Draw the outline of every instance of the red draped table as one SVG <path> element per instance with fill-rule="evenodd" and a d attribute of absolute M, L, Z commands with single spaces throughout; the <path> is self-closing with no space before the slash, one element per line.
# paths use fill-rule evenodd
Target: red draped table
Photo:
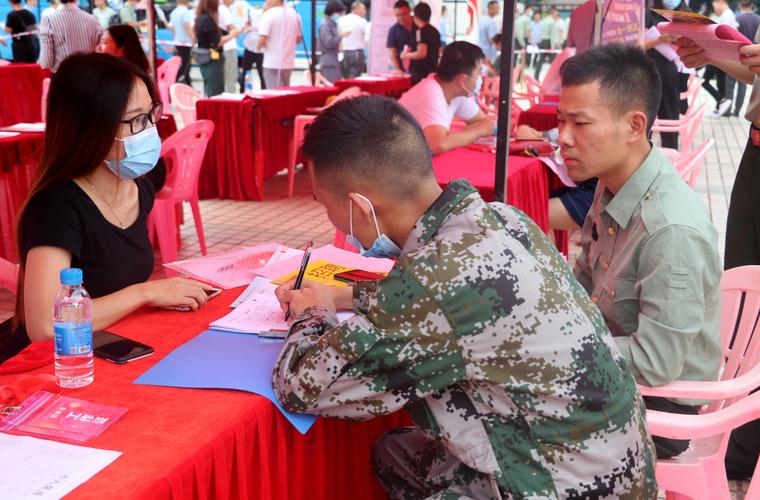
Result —
<path fill-rule="evenodd" d="M 558 127 L 557 106 L 557 101 L 550 103 L 540 103 L 520 113 L 518 121 L 518 125 L 528 125 L 539 131 L 543 131 Z"/>
<path fill-rule="evenodd" d="M 161 387 L 132 384 L 134 380 L 174 349 L 202 332 L 209 322 L 227 313 L 230 302 L 241 292 L 241 288 L 225 292 L 199 312 L 186 313 L 158 310 L 141 310 L 108 330 L 151 345 L 157 352 L 153 356 L 124 365 L 114 365 L 99 359 L 95 359 L 95 383 L 83 389 L 62 391 L 68 395 L 103 404 L 128 407 L 128 412 L 101 436 L 84 444 L 89 447 L 116 450 L 124 453 L 110 465 L 71 493 L 67 498 L 100 500 L 109 497 L 140 499 L 180 498 L 241 499 L 384 499 L 383 490 L 371 471 L 371 446 L 383 432 L 410 423 L 404 412 L 362 423 L 320 418 L 305 435 L 301 435 L 279 412 L 271 402 L 263 397 L 242 391 Z M 53 373 L 52 363 L 24 374 Z M 2 375 L 0 385 L 7 384 L 20 375 Z"/>
<path fill-rule="evenodd" d="M 533 158 L 510 156 L 507 183 L 507 202 L 526 213 L 543 231 L 548 232 L 548 210 L 549 174 L 544 164 Z M 467 149 L 456 149 L 433 158 L 433 168 L 439 184 L 443 186 L 456 179 L 463 178 L 469 181 L 481 194 L 486 201 L 494 201 L 495 154 Z"/>
<path fill-rule="evenodd" d="M 260 200 L 264 198 L 263 181 L 288 166 L 290 146 L 293 138 L 293 117 L 305 112 L 307 108 L 323 106 L 328 97 L 338 92 L 335 87 L 285 87 L 277 90 L 290 90 L 296 92 L 285 95 L 267 95 L 240 100 L 206 99 L 198 101 L 196 105 L 198 119 L 211 119 L 216 125 L 215 131 L 208 145 L 199 180 L 199 197 L 204 198 L 216 198 L 240 200 Z"/>
<path fill-rule="evenodd" d="M 16 136 L 0 139 L 0 257 L 14 262 L 18 259 L 15 241 L 15 227 L 18 210 L 28 195 L 42 154 L 44 133 L 22 133 Z M 172 114 L 165 114 L 157 125 L 161 138 L 165 139 L 177 130 L 175 121 Z M 27 121 L 36 122 L 39 118 Z"/>
<path fill-rule="evenodd" d="M 341 92 L 346 89 L 355 86 L 359 87 L 363 91 L 373 95 L 384 95 L 394 97 L 398 97 L 411 87 L 412 85 L 410 76 L 366 76 L 349 79 L 336 80 L 333 85 L 338 88 Z"/>
<path fill-rule="evenodd" d="M 0 126 L 6 126 L 23 122 L 39 122 L 41 114 L 42 80 L 50 75 L 49 70 L 43 70 L 38 64 L 11 64 L 0 67 Z"/>

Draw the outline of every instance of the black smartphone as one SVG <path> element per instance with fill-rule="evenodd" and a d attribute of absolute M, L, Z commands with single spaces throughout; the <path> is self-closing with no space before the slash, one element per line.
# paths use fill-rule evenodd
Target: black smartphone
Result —
<path fill-rule="evenodd" d="M 150 355 L 154 353 L 153 348 L 149 346 L 106 331 L 97 331 L 93 333 L 93 350 L 95 355 L 106 360 L 116 364 L 124 364 Z"/>

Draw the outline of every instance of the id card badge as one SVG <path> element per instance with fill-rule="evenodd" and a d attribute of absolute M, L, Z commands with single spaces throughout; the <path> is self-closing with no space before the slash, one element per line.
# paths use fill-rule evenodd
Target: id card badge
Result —
<path fill-rule="evenodd" d="M 750 132 L 751 136 L 751 141 L 754 147 L 760 147 L 760 129 L 753 125 Z"/>

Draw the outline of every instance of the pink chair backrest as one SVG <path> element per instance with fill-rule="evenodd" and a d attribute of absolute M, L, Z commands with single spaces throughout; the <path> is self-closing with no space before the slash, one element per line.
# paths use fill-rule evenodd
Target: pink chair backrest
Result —
<path fill-rule="evenodd" d="M 490 109 L 497 106 L 498 102 L 500 82 L 500 77 L 484 77 L 482 87 L 479 96 L 480 105 L 485 109 Z"/>
<path fill-rule="evenodd" d="M 47 98 L 49 90 L 51 78 L 43 78 L 42 85 L 41 108 L 41 121 L 46 121 L 47 102 Z"/>
<path fill-rule="evenodd" d="M 190 199 L 196 195 L 200 170 L 207 145 L 215 128 L 213 122 L 209 120 L 199 120 L 174 133 L 162 145 L 161 156 L 166 161 L 167 175 L 163 189 L 155 196 L 159 199 L 181 201 Z"/>
<path fill-rule="evenodd" d="M 173 56 L 167 60 L 160 66 L 157 69 L 159 95 L 166 111 L 168 111 L 168 107 L 171 101 L 170 98 L 170 86 L 176 82 L 178 71 L 181 65 L 181 58 L 178 56 Z"/>
<path fill-rule="evenodd" d="M 713 146 L 715 142 L 714 139 L 709 139 L 700 146 L 691 151 L 683 153 L 676 163 L 675 166 L 680 176 L 689 186 L 693 187 L 700 172 L 708 152 Z"/>
<path fill-rule="evenodd" d="M 185 125 L 188 125 L 196 120 L 196 110 L 195 105 L 198 100 L 200 100 L 201 96 L 194 88 L 188 85 L 180 83 L 175 83 L 170 86 L 171 99 L 180 114 Z"/>
<path fill-rule="evenodd" d="M 565 48 L 554 60 L 551 64 L 548 71 L 541 84 L 541 95 L 555 95 L 560 93 L 561 82 L 560 75 L 560 68 L 564 62 L 575 54 L 575 48 Z"/>
<path fill-rule="evenodd" d="M 721 341 L 725 363 L 720 379 L 725 380 L 733 379 L 747 372 L 760 361 L 760 322 L 758 318 L 760 311 L 760 266 L 743 266 L 725 271 L 721 280 L 722 298 L 721 325 Z M 729 405 L 741 397 L 714 403 L 707 410 L 711 411 Z"/>
<path fill-rule="evenodd" d="M 18 266 L 15 264 L 0 257 L 0 287 L 9 290 L 15 294 L 17 290 L 18 270 Z"/>

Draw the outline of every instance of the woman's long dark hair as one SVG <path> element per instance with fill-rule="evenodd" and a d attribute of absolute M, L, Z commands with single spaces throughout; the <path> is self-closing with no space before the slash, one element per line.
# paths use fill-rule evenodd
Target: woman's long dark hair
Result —
<path fill-rule="evenodd" d="M 24 217 L 27 203 L 35 194 L 53 185 L 89 174 L 102 164 L 111 149 L 134 86 L 139 79 L 146 85 L 153 102 L 159 102 L 160 98 L 152 80 L 146 72 L 124 59 L 105 54 L 74 54 L 64 60 L 52 78 L 47 99 L 47 117 L 44 147 L 39 167 L 28 198 L 19 211 L 17 222 L 17 243 L 20 262 L 15 319 L 15 325 L 23 323 L 23 288 L 26 257 L 24 245 L 25 223 Z"/>
<path fill-rule="evenodd" d="M 116 25 L 108 28 L 107 31 L 118 47 L 122 49 L 124 53 L 123 57 L 140 68 L 145 72 L 149 72 L 149 63 L 141 45 L 137 33 L 134 28 L 128 25 Z"/>
<path fill-rule="evenodd" d="M 196 10 L 196 16 L 199 17 L 203 14 L 206 14 L 214 20 L 218 25 L 218 14 L 219 0 L 199 0 Z"/>

